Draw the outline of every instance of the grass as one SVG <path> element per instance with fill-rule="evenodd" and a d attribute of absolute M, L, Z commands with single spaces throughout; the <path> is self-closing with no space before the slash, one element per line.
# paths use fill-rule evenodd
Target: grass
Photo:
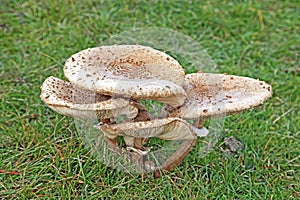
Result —
<path fill-rule="evenodd" d="M 88 199 L 106 198 L 117 199 L 278 199 L 296 199 L 300 197 L 300 156 L 299 152 L 300 132 L 300 77 L 291 70 L 299 70 L 300 34 L 300 5 L 295 1 L 246 1 L 239 3 L 234 3 L 223 1 L 180 2 L 154 1 L 147 3 L 143 1 L 88 1 L 84 2 L 75 0 L 41 1 L 11 1 L 5 0 L 0 2 L 0 111 L 0 170 L 19 172 L 19 174 L 0 173 L 0 198 L 5 199 Z M 206 157 L 201 158 L 195 148 L 175 171 L 158 179 L 147 176 L 132 175 L 111 169 L 90 155 L 76 131 L 72 119 L 60 115 L 48 109 L 39 98 L 39 87 L 46 78 L 51 75 L 63 78 L 62 68 L 65 60 L 75 52 L 90 47 L 97 46 L 103 41 L 113 35 L 137 27 L 167 27 L 190 36 L 201 44 L 207 50 L 218 66 L 219 71 L 242 76 L 248 76 L 261 79 L 272 85 L 274 93 L 272 98 L 259 108 L 226 118 L 222 137 L 220 141 Z M 245 144 L 244 150 L 233 156 L 228 156 L 222 153 L 222 139 L 233 135 Z"/>

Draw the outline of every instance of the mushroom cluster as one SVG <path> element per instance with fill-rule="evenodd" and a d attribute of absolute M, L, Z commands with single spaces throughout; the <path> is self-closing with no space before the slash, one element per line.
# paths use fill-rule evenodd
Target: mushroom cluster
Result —
<path fill-rule="evenodd" d="M 53 77 L 48 77 L 41 86 L 41 99 L 52 109 L 60 114 L 87 121 L 94 120 L 99 122 L 98 127 L 105 137 L 110 150 L 121 154 L 125 153 L 131 163 L 140 163 L 155 172 L 157 177 L 161 168 L 171 172 L 194 146 L 198 137 L 205 137 L 210 132 L 202 126 L 204 119 L 232 114 L 255 107 L 261 104 L 272 95 L 271 86 L 262 81 L 250 78 L 223 74 L 200 73 L 185 74 L 180 64 L 173 58 L 165 53 L 146 46 L 136 45 L 113 45 L 86 49 L 71 56 L 66 62 L 64 68 L 64 74 L 69 82 Z M 160 165 L 143 159 L 152 149 L 144 147 L 148 140 L 154 137 L 164 140 L 182 140 L 181 146 L 168 158 Z M 142 105 L 141 100 L 150 100 L 160 102 L 163 106 L 158 116 L 152 115 L 146 106 Z M 122 137 L 125 145 L 121 146 L 117 140 Z"/>

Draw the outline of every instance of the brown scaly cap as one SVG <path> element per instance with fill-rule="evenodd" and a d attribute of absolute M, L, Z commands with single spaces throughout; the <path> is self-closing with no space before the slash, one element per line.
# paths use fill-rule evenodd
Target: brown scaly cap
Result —
<path fill-rule="evenodd" d="M 240 112 L 260 105 L 267 99 L 272 96 L 272 90 L 271 86 L 264 82 L 252 78 L 222 74 L 200 73 L 194 73 L 185 75 L 184 87 L 187 94 L 187 98 L 182 106 L 171 113 L 169 116 L 182 118 L 186 119 L 207 118 L 214 116 L 228 115 Z"/>
<path fill-rule="evenodd" d="M 69 116 L 74 118 L 78 118 L 88 120 L 104 119 L 122 115 L 132 118 L 136 117 L 138 110 L 136 107 L 131 105 L 127 100 L 120 98 L 114 99 L 104 95 L 100 95 L 93 92 L 82 90 L 76 88 L 68 82 L 62 80 L 52 76 L 47 78 L 44 82 L 41 87 L 41 93 L 40 97 L 50 108 L 63 115 Z"/>
<path fill-rule="evenodd" d="M 114 45 L 112 46 L 103 46 L 94 48 L 90 48 L 79 52 L 70 57 L 66 62 L 64 68 L 64 73 L 71 83 L 77 87 L 88 90 L 107 95 L 117 95 L 126 96 L 135 100 L 148 99 L 156 100 L 170 105 L 174 107 L 181 105 L 186 97 L 185 91 L 182 88 L 184 77 L 184 70 L 176 60 L 168 55 L 162 52 L 149 47 L 138 45 Z"/>

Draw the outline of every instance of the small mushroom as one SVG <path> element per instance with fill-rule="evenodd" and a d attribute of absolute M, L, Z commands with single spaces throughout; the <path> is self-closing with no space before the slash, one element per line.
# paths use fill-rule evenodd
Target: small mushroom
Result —
<path fill-rule="evenodd" d="M 223 116 L 237 113 L 257 106 L 261 104 L 272 95 L 272 91 L 271 86 L 262 81 L 256 80 L 251 78 L 231 75 L 223 74 L 201 73 L 186 74 L 183 87 L 187 94 L 187 98 L 182 106 L 175 110 L 171 109 L 169 116 L 174 117 L 178 117 L 186 119 L 209 118 L 213 116 Z"/>
<path fill-rule="evenodd" d="M 133 122 L 129 122 L 117 124 L 106 124 L 101 126 L 101 129 L 106 136 L 112 139 L 118 136 L 127 136 L 139 138 L 147 138 L 156 137 L 165 140 L 192 140 L 197 138 L 197 136 L 205 137 L 208 133 L 206 129 L 198 129 L 194 127 L 184 120 L 177 118 L 165 118 L 163 119 L 154 119 L 150 121 Z"/>
<path fill-rule="evenodd" d="M 137 45 L 115 45 L 111 46 L 103 46 L 94 48 L 90 48 L 79 52 L 70 57 L 66 62 L 64 68 L 64 73 L 71 83 L 77 87 L 103 94 L 113 96 L 125 96 L 135 100 L 144 100 L 151 99 L 166 103 L 174 107 L 178 107 L 183 103 L 186 96 L 185 92 L 182 87 L 184 79 L 184 70 L 176 60 L 163 52 L 145 46 Z"/>
<path fill-rule="evenodd" d="M 138 114 L 138 110 L 136 107 L 129 103 L 129 101 L 121 98 L 113 98 L 103 95 L 75 88 L 73 85 L 68 82 L 62 80 L 52 76 L 47 78 L 44 82 L 41 87 L 41 99 L 52 109 L 60 114 L 76 118 L 87 120 L 107 119 L 118 116 L 123 115 L 130 119 L 135 118 Z"/>
<path fill-rule="evenodd" d="M 131 138 L 135 137 L 140 138 L 147 138 L 156 137 L 163 140 L 183 140 L 183 142 L 173 154 L 159 166 L 151 167 L 156 177 L 160 177 L 160 170 L 163 169 L 168 171 L 172 171 L 184 158 L 196 143 L 197 136 L 204 137 L 208 134 L 208 130 L 204 128 L 200 129 L 194 127 L 184 120 L 177 118 L 166 118 L 164 119 L 155 119 L 150 121 L 134 122 L 130 122 L 118 124 L 105 124 L 100 127 L 103 132 L 108 138 L 112 140 L 119 136 L 127 137 Z M 144 157 L 150 151 L 148 150 L 145 151 L 138 148 L 133 147 L 134 143 L 129 144 L 127 143 L 127 150 L 133 151 L 133 153 L 130 157 L 134 158 L 133 163 L 137 160 L 141 160 L 143 155 Z M 119 151 L 119 147 L 110 143 L 110 147 L 117 152 Z"/>

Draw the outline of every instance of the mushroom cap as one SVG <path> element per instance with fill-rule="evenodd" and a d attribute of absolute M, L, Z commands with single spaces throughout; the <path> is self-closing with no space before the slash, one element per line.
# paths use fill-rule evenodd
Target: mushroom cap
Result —
<path fill-rule="evenodd" d="M 86 49 L 75 54 L 66 61 L 64 68 L 64 73 L 71 83 L 77 87 L 88 90 L 107 95 L 126 95 L 134 100 L 147 99 L 151 99 L 163 102 L 175 107 L 179 106 L 183 103 L 186 96 L 185 92 L 181 87 L 184 80 L 184 70 L 176 60 L 170 56 L 162 52 L 149 47 L 138 45 L 114 45 L 112 46 L 104 46 Z"/>
<path fill-rule="evenodd" d="M 93 92 L 83 90 L 76 88 L 70 83 L 55 77 L 49 76 L 44 82 L 41 87 L 41 93 L 40 97 L 49 107 L 60 114 L 76 118 L 84 119 L 88 120 L 103 119 L 124 115 L 131 119 L 132 118 L 136 117 L 138 113 L 138 109 L 134 106 L 127 100 L 120 98 L 116 98 L 114 99 L 104 95 L 100 95 Z"/>
<path fill-rule="evenodd" d="M 133 122 L 129 122 L 117 124 L 106 124 L 101 126 L 101 129 L 105 135 L 109 138 L 113 139 L 117 136 L 123 136 L 139 138 L 145 138 L 156 137 L 165 140 L 192 140 L 199 136 L 204 136 L 208 133 L 206 129 L 201 130 L 194 127 L 184 120 L 177 118 L 173 118 L 169 117 L 171 118 L 156 119 L 149 121 Z"/>
<path fill-rule="evenodd" d="M 169 116 L 176 117 L 180 117 L 185 119 L 208 118 L 214 116 L 228 115 L 240 112 L 252 108 L 261 104 L 268 98 L 272 96 L 272 91 L 271 86 L 264 82 L 246 77 L 223 74 L 199 73 L 194 73 L 185 75 L 184 87 L 187 94 L 187 98 L 182 106 L 169 114 Z"/>

